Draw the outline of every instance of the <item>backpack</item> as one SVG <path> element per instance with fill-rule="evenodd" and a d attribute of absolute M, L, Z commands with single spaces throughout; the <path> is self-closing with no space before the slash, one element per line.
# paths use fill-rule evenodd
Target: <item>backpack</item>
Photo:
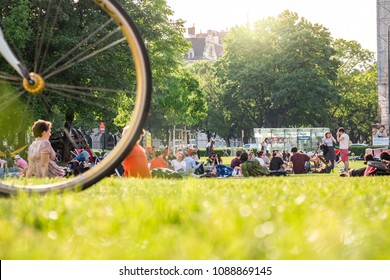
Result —
<path fill-rule="evenodd" d="M 217 177 L 228 177 L 232 176 L 233 172 L 233 169 L 224 165 L 220 164 L 219 164 L 215 166 L 216 170 Z"/>

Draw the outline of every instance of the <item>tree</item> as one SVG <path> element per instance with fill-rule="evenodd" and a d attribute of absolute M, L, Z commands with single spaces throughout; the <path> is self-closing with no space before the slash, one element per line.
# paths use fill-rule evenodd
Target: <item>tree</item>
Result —
<path fill-rule="evenodd" d="M 221 82 L 216 72 L 216 68 L 213 61 L 200 61 L 195 63 L 194 63 L 189 67 L 199 81 L 201 89 L 205 93 L 207 104 L 207 115 L 198 126 L 200 130 L 206 132 L 209 141 L 211 137 L 215 137 L 217 134 L 225 140 L 230 147 L 230 140 L 239 136 L 238 129 L 239 131 L 238 125 L 232 117 L 234 113 L 235 101 L 229 98 L 225 99 L 224 100 L 223 95 L 226 85 Z"/>
<path fill-rule="evenodd" d="M 331 45 L 332 39 L 328 30 L 323 26 L 316 24 L 312 24 L 303 18 L 299 18 L 296 13 L 285 11 L 276 18 L 272 17 L 256 22 L 253 30 L 248 26 L 234 27 L 229 33 L 224 42 L 224 55 L 217 63 L 217 72 L 224 84 L 228 85 L 223 96 L 224 101 L 230 99 L 236 103 L 234 109 L 235 117 L 242 127 L 250 131 L 254 127 L 263 127 L 316 126 L 322 124 L 327 115 L 327 109 L 325 100 L 331 98 L 333 92 L 332 81 L 336 79 L 336 73 L 338 62 L 333 59 L 335 52 Z"/>
<path fill-rule="evenodd" d="M 350 130 L 350 137 L 353 142 L 360 141 L 369 141 L 371 136 L 371 125 L 377 122 L 378 116 L 377 69 L 374 55 L 371 51 L 363 49 L 359 43 L 355 41 L 347 41 L 343 39 L 336 39 L 333 46 L 336 50 L 336 58 L 341 62 L 338 71 L 337 79 L 334 83 L 338 93 L 330 100 L 330 115 L 332 118 L 332 123 L 338 127 L 342 126 Z"/>
<path fill-rule="evenodd" d="M 127 43 L 117 44 L 114 50 L 104 51 L 100 57 L 94 57 L 81 66 L 73 68 L 73 72 L 65 71 L 51 77 L 49 82 L 57 84 L 76 84 L 85 88 L 87 92 L 72 93 L 63 89 L 47 90 L 35 99 L 28 95 L 19 97 L 23 103 L 28 104 L 34 118 L 44 118 L 61 124 L 57 128 L 65 125 L 65 130 L 69 131 L 72 126 L 81 126 L 85 129 L 91 129 L 103 120 L 106 124 L 106 131 L 117 131 L 118 127 L 114 123 L 115 117 L 121 126 L 124 122 L 117 119 L 127 117 L 133 101 L 133 93 L 135 89 L 135 74 L 132 67 L 133 62 L 128 50 Z M 6 34 L 7 40 L 11 41 L 17 50 L 18 56 L 23 58 L 28 69 L 45 69 L 61 58 L 64 49 L 68 50 L 82 41 L 84 33 L 89 34 L 105 25 L 105 19 L 100 16 L 102 12 L 97 5 L 92 5 L 87 1 L 33 1 L 21 0 L 17 2 L 4 0 L 0 8 L 1 23 Z M 159 92 L 159 87 L 168 83 L 171 76 L 181 64 L 182 55 L 188 46 L 182 34 L 183 28 L 183 21 L 173 21 L 168 18 L 173 13 L 167 5 L 165 0 L 152 1 L 148 0 L 139 1 L 122 1 L 122 5 L 129 13 L 137 25 L 148 49 L 153 73 L 153 84 L 155 91 Z M 0 63 L 0 70 L 8 72 L 9 68 L 6 63 Z M 96 98 L 100 98 L 101 102 L 91 104 L 89 100 L 92 95 Z M 119 39 L 118 35 L 112 32 L 109 43 Z M 94 49 L 100 48 L 87 41 L 84 46 L 90 45 Z M 42 64 L 37 63 L 36 56 L 43 57 Z M 105 91 L 106 85 L 115 92 Z M 32 30 L 37 31 L 39 36 L 32 35 Z M 123 104 L 124 100 L 129 100 L 130 104 Z M 46 24 L 53 28 L 43 29 Z M 26 130 L 31 123 L 26 125 L 22 129 Z"/>
<path fill-rule="evenodd" d="M 176 74 L 172 76 L 168 85 L 165 91 L 160 93 L 156 98 L 160 108 L 163 109 L 163 115 L 168 125 L 174 126 L 172 125 L 191 126 L 196 124 L 206 116 L 207 106 L 204 92 L 200 89 L 198 81 L 189 71 L 187 68 L 181 68 Z"/>

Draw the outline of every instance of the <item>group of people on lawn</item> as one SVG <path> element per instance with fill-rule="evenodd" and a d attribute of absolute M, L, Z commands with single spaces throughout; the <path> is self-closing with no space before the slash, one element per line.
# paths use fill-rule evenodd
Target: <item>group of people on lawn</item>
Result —
<path fill-rule="evenodd" d="M 323 146 L 322 155 L 316 152 L 312 153 L 306 153 L 299 151 L 297 147 L 292 147 L 291 152 L 285 149 L 282 154 L 279 150 L 275 150 L 269 155 L 267 154 L 266 145 L 262 145 L 262 149 L 255 154 L 251 150 L 247 151 L 237 151 L 236 156 L 232 161 L 229 167 L 222 165 L 222 160 L 219 154 L 211 153 L 205 164 L 199 161 L 198 154 L 194 151 L 189 151 L 186 156 L 183 151 L 178 151 L 175 157 L 166 155 L 161 152 L 157 151 L 155 157 L 148 163 L 146 156 L 142 153 L 144 157 L 143 172 L 137 172 L 136 169 L 140 168 L 141 164 L 134 165 L 131 173 L 125 173 L 125 176 L 149 178 L 153 176 L 148 171 L 152 171 L 158 169 L 167 169 L 179 173 L 184 176 L 189 175 L 197 177 L 201 177 L 205 176 L 210 177 L 227 177 L 231 176 L 236 177 L 244 177 L 274 175 L 283 175 L 288 173 L 301 174 L 305 174 L 310 170 L 311 166 L 310 162 L 313 162 L 314 170 L 318 172 L 324 172 L 325 167 L 329 172 L 334 168 L 335 162 L 335 155 L 334 144 L 338 143 L 340 147 L 340 156 L 341 160 L 344 164 L 344 171 L 348 173 L 349 137 L 345 132 L 344 128 L 339 128 L 337 132 L 337 141 L 330 132 L 326 132 L 322 141 Z M 128 165 L 131 166 L 131 161 L 128 156 Z M 138 147 L 135 149 L 142 149 L 142 147 Z M 123 168 L 127 169 L 125 163 Z M 323 168 L 319 168 L 321 164 Z"/>
<path fill-rule="evenodd" d="M 146 153 L 142 146 L 137 143 L 123 162 L 123 177 L 129 177 L 152 178 L 155 170 L 171 173 L 177 173 L 183 176 L 206 177 L 227 177 L 231 176 L 238 177 L 261 176 L 273 174 L 278 175 L 284 174 L 289 171 L 295 174 L 302 174 L 307 173 L 310 167 L 310 162 L 314 162 L 314 167 L 319 161 L 317 154 L 308 154 L 298 151 L 297 147 L 292 147 L 291 152 L 286 150 L 282 153 L 278 150 L 273 150 L 271 155 L 267 155 L 267 145 L 262 145 L 262 149 L 255 154 L 251 151 L 237 151 L 236 156 L 231 162 L 230 167 L 223 164 L 220 155 L 212 152 L 206 162 L 199 162 L 199 155 L 196 150 L 189 150 L 186 154 L 179 150 L 174 157 L 169 149 L 162 151 L 155 151 L 152 159 L 148 160 Z M 28 152 L 28 163 L 18 157 L 17 160 L 24 164 L 21 167 L 24 176 L 29 177 L 63 177 L 66 171 L 55 163 L 56 154 L 51 146 L 49 139 L 51 134 L 51 123 L 43 120 L 39 120 L 33 124 L 32 128 L 35 140 L 30 146 Z M 348 173 L 348 155 L 349 137 L 345 132 L 344 128 L 340 128 L 337 133 L 337 141 L 330 132 L 326 132 L 323 142 L 324 148 L 323 153 L 327 161 L 333 169 L 335 159 L 334 144 L 338 142 L 340 147 L 341 160 L 344 164 L 344 170 Z M 122 132 L 126 134 L 126 127 Z"/>

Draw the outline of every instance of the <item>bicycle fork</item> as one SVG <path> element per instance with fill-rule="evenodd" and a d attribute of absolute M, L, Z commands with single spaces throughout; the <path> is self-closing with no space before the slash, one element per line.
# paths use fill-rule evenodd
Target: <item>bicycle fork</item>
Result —
<path fill-rule="evenodd" d="M 30 73 L 25 66 L 23 66 L 13 53 L 5 39 L 2 30 L 0 26 L 0 52 L 5 59 L 17 72 L 23 79 L 23 86 L 27 92 L 34 94 L 40 93 L 44 88 L 44 81 L 41 76 L 37 74 L 32 72 Z"/>

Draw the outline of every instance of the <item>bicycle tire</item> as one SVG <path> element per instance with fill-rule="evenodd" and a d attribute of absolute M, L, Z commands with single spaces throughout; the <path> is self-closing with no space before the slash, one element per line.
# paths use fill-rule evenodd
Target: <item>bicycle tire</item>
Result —
<path fill-rule="evenodd" d="M 61 193 L 68 190 L 75 191 L 84 190 L 92 186 L 103 178 L 112 173 L 116 167 L 121 163 L 139 139 L 147 117 L 151 98 L 152 78 L 149 60 L 146 47 L 138 30 L 134 22 L 129 15 L 116 0 L 94 0 L 94 2 L 112 18 L 120 28 L 132 54 L 136 76 L 136 87 L 135 100 L 133 108 L 131 120 L 128 124 L 129 128 L 126 133 L 104 160 L 99 164 L 82 174 L 73 178 L 59 181 L 28 186 L 24 185 L 19 185 L 13 181 L 10 183 L 6 181 L 0 181 L 0 196 L 11 196 L 16 195 L 20 192 L 44 194 L 55 192 Z"/>

